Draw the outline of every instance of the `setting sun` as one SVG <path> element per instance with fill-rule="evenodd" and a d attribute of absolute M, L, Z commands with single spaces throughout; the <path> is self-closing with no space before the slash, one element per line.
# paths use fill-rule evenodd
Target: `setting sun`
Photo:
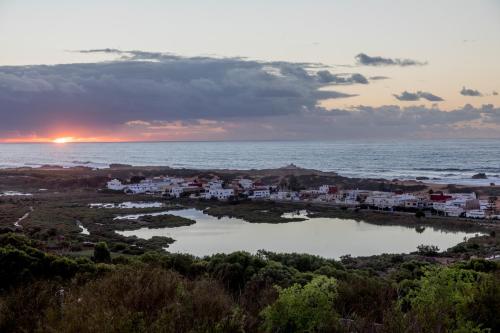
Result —
<path fill-rule="evenodd" d="M 55 138 L 53 141 L 53 143 L 66 143 L 71 142 L 73 141 L 73 137 L 62 137 L 58 138 Z"/>

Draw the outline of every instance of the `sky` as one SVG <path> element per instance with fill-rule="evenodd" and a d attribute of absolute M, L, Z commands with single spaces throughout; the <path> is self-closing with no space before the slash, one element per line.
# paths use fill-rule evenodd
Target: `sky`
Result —
<path fill-rule="evenodd" d="M 108 1 L 0 0 L 0 141 L 76 141 L 211 140 L 321 140 L 385 138 L 500 138 L 500 0 L 338 1 L 269 1 L 208 0 L 204 1 Z"/>

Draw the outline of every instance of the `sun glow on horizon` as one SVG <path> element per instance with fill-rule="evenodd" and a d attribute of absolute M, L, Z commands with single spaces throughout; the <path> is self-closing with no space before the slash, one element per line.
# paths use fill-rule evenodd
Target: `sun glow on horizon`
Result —
<path fill-rule="evenodd" d="M 140 137 L 131 137 L 125 136 L 121 137 L 113 136 L 96 136 L 94 137 L 80 136 L 31 136 L 23 137 L 19 136 L 20 137 L 4 138 L 0 138 L 0 143 L 48 143 L 57 144 L 76 143 L 115 142 L 142 141 Z"/>
<path fill-rule="evenodd" d="M 72 142 L 74 141 L 74 138 L 72 137 L 60 137 L 52 140 L 53 144 L 54 143 L 62 144 Z"/>

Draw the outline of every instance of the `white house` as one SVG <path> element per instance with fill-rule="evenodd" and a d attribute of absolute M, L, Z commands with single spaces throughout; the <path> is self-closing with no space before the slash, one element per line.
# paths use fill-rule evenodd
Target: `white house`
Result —
<path fill-rule="evenodd" d="M 340 196 L 343 202 L 357 202 L 357 199 L 359 192 L 358 190 L 345 190 L 340 193 Z"/>
<path fill-rule="evenodd" d="M 175 186 L 171 188 L 170 187 L 169 195 L 173 197 L 179 198 L 184 191 L 184 188 L 179 186 Z"/>
<path fill-rule="evenodd" d="M 451 195 L 453 199 L 470 200 L 477 199 L 475 192 L 470 192 L 472 193 L 455 193 L 451 194 Z"/>
<path fill-rule="evenodd" d="M 465 211 L 462 207 L 454 205 L 448 205 L 448 203 L 445 207 L 444 212 L 446 216 L 460 217 L 459 216 Z"/>
<path fill-rule="evenodd" d="M 431 204 L 432 208 L 438 211 L 444 211 L 446 206 L 446 202 L 432 202 Z"/>
<path fill-rule="evenodd" d="M 222 189 L 223 185 L 223 181 L 218 179 L 214 179 L 207 183 L 206 188 L 211 189 Z"/>
<path fill-rule="evenodd" d="M 107 188 L 111 190 L 119 191 L 123 191 L 125 188 L 126 187 L 121 181 L 117 179 L 113 179 L 113 180 L 107 182 Z"/>
<path fill-rule="evenodd" d="M 393 197 L 393 193 L 387 192 L 383 192 L 373 191 L 365 200 L 365 204 L 366 204 L 380 208 L 384 209 L 385 208 L 392 208 L 397 205 L 398 205 L 399 201 L 398 201 Z M 352 200 L 352 197 L 349 199 Z"/>
<path fill-rule="evenodd" d="M 486 214 L 484 210 L 470 210 L 466 212 L 466 217 L 469 218 L 473 218 L 482 219 L 486 218 Z"/>
<path fill-rule="evenodd" d="M 391 194 L 391 195 L 394 199 L 397 206 L 412 208 L 417 207 L 418 205 L 418 201 L 416 196 L 412 194 L 411 194 L 406 193 L 397 195 Z"/>
<path fill-rule="evenodd" d="M 270 194 L 270 199 L 272 200 L 276 200 L 280 201 L 289 200 L 293 201 L 296 200 L 300 200 L 299 195 L 297 192 L 283 191 L 280 191 Z"/>
<path fill-rule="evenodd" d="M 464 213 L 465 211 L 464 206 L 465 208 L 465 201 L 452 199 L 445 202 L 433 202 L 431 207 L 435 209 L 435 210 L 443 212 L 446 216 L 450 216 L 457 217 Z"/>
<path fill-rule="evenodd" d="M 155 186 L 152 182 L 147 180 L 144 180 L 139 183 L 127 185 L 126 187 L 126 191 L 135 194 L 147 193 L 151 193 L 159 191 L 158 187 Z"/>
<path fill-rule="evenodd" d="M 495 206 L 492 203 L 487 200 L 479 200 L 480 209 L 482 210 L 486 210 L 491 209 Z"/>
<path fill-rule="evenodd" d="M 240 179 L 238 182 L 238 183 L 244 190 L 248 190 L 253 188 L 253 181 L 249 179 Z"/>
<path fill-rule="evenodd" d="M 270 198 L 270 190 L 268 189 L 264 189 L 266 190 L 254 190 L 252 195 L 248 197 L 251 199 L 266 199 Z"/>
<path fill-rule="evenodd" d="M 169 187 L 178 185 L 186 181 L 182 178 L 162 177 L 155 177 L 147 181 L 154 185 L 155 188 L 159 191 L 164 192 L 162 191 L 166 191 L 170 188 Z"/>
<path fill-rule="evenodd" d="M 412 199 L 414 200 L 405 200 L 404 203 L 404 207 L 407 208 L 422 208 L 421 202 L 420 202 L 416 199 Z"/>
<path fill-rule="evenodd" d="M 172 184 L 179 184 L 185 182 L 185 179 L 183 178 L 179 178 L 167 177 L 168 181 Z"/>
<path fill-rule="evenodd" d="M 212 198 L 212 196 L 208 190 L 206 190 L 204 191 L 199 194 L 199 198 L 202 199 L 207 199 L 207 200 Z"/>
<path fill-rule="evenodd" d="M 211 188 L 208 192 L 208 195 L 204 194 L 206 198 L 215 198 L 219 200 L 227 200 L 232 196 L 234 196 L 234 189 L 215 188 Z"/>

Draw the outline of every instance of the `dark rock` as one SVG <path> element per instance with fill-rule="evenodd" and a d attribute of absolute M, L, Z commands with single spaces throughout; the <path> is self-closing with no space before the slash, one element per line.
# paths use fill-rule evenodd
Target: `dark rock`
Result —
<path fill-rule="evenodd" d="M 474 175 L 473 174 L 472 179 L 486 179 L 488 178 L 485 173 L 479 173 Z"/>
<path fill-rule="evenodd" d="M 113 163 L 108 166 L 113 169 L 116 168 L 128 168 L 132 167 L 132 165 L 126 164 Z"/>

